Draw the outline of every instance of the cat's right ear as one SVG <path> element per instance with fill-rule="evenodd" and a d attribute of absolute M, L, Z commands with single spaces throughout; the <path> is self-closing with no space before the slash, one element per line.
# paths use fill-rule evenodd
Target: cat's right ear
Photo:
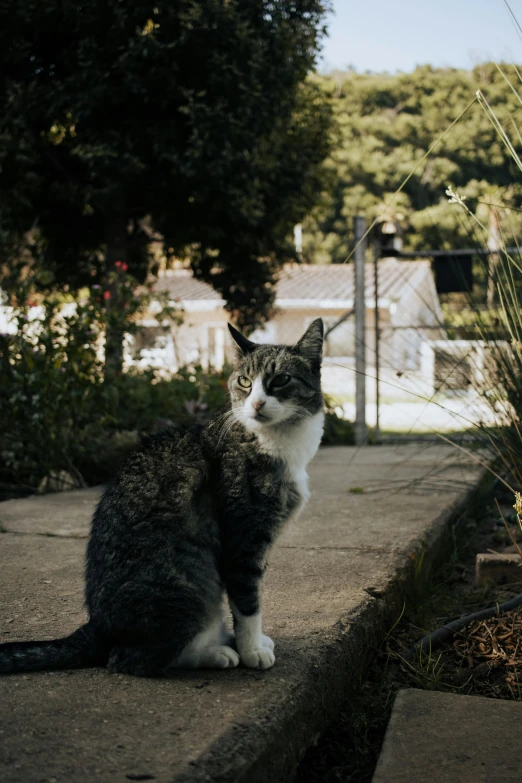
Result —
<path fill-rule="evenodd" d="M 249 353 L 256 347 L 256 343 L 249 340 L 245 337 L 234 327 L 229 323 L 228 324 L 229 331 L 239 350 L 240 355 L 244 355 Z"/>

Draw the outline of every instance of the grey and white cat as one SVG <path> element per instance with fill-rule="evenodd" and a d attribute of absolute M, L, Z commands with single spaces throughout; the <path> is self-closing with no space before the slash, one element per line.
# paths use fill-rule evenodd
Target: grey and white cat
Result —
<path fill-rule="evenodd" d="M 237 348 L 237 362 L 229 380 L 230 409 L 206 426 L 179 427 L 147 439 L 131 457 L 105 491 L 94 514 L 87 552 L 85 596 L 90 620 L 66 639 L 0 644 L 0 673 L 106 665 L 112 671 L 141 676 L 162 676 L 175 667 L 234 667 L 240 664 L 265 670 L 274 664 L 274 643 L 262 631 L 260 593 L 266 555 L 283 524 L 302 507 L 308 498 L 307 465 L 317 451 L 323 432 L 323 407 L 320 379 L 323 333 L 322 320 L 317 319 L 294 347 L 254 344 L 230 326 Z M 234 635 L 227 632 L 223 618 L 223 599 L 226 591 L 234 619 Z"/>

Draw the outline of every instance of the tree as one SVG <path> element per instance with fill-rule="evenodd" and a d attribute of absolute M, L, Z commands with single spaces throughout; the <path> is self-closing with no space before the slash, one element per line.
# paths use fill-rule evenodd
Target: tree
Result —
<path fill-rule="evenodd" d="M 518 133 L 513 126 L 520 108 L 517 97 L 493 63 L 486 63 L 470 71 L 423 66 L 410 73 L 392 74 L 339 72 L 317 79 L 322 89 L 332 98 L 338 131 L 332 151 L 325 164 L 330 175 L 320 203 L 310 214 L 303 226 L 303 251 L 305 260 L 318 263 L 343 262 L 351 251 L 353 218 L 356 213 L 365 214 L 369 220 L 381 214 L 386 203 L 428 150 L 472 100 L 478 87 L 482 90 L 510 134 L 517 149 L 520 143 Z M 406 249 L 474 247 L 476 240 L 469 235 L 474 225 L 449 204 L 445 192 L 448 185 L 467 196 L 472 210 L 476 211 L 478 201 L 488 200 L 493 187 L 497 202 L 518 207 L 522 193 L 518 171 L 511 156 L 481 107 L 476 102 L 417 170 L 395 202 L 395 211 L 402 216 Z M 516 69 L 506 65 L 502 67 L 515 88 L 520 88 Z M 513 226 L 518 213 L 512 212 Z"/>
<path fill-rule="evenodd" d="M 278 268 L 293 252 L 288 240 L 291 229 L 311 208 L 322 183 L 321 163 L 328 150 L 330 113 L 323 93 L 305 79 L 315 62 L 328 0 L 158 0 L 154 2 L 109 0 L 26 0 L 4 0 L 0 9 L 0 45 L 5 65 L 0 91 L 1 236 L 4 251 L 19 252 L 20 237 L 30 237 L 31 251 L 41 267 L 52 271 L 54 281 L 77 287 L 107 277 L 118 261 L 141 281 L 150 269 L 150 230 L 160 234 L 170 255 L 188 252 L 195 273 L 221 291 L 240 326 L 253 328 L 268 315 L 273 297 L 272 288 Z M 121 366 L 121 331 L 107 337 L 108 358 L 114 372 Z M 118 290 L 111 284 L 111 308 L 118 310 Z"/>

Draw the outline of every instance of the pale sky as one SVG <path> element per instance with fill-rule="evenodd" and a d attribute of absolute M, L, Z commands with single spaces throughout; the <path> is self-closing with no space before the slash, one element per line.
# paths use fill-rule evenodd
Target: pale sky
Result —
<path fill-rule="evenodd" d="M 352 65 L 359 71 L 409 71 L 419 64 L 468 68 L 487 60 L 522 62 L 522 33 L 516 29 L 503 0 L 384 0 L 333 0 L 335 11 L 328 21 L 329 35 L 324 43 L 322 61 L 318 64 L 321 72 Z M 522 25 L 522 0 L 507 0 L 521 27 Z"/>

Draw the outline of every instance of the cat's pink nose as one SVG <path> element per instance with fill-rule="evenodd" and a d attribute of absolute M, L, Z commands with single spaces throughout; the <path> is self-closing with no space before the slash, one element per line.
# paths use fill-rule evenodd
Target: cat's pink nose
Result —
<path fill-rule="evenodd" d="M 264 400 L 260 400 L 252 403 L 252 407 L 256 410 L 255 411 L 259 412 L 264 405 L 265 405 L 265 401 Z"/>

